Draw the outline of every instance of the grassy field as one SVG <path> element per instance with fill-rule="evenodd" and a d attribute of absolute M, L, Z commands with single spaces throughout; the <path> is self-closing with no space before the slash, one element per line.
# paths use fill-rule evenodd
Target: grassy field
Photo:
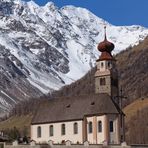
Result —
<path fill-rule="evenodd" d="M 28 132 L 28 136 L 30 136 L 30 126 L 32 118 L 32 115 L 23 115 L 21 116 L 15 116 L 8 119 L 4 121 L 0 122 L 0 130 L 11 129 L 13 129 L 15 126 L 18 130 L 22 131 L 24 127 L 26 127 Z"/>

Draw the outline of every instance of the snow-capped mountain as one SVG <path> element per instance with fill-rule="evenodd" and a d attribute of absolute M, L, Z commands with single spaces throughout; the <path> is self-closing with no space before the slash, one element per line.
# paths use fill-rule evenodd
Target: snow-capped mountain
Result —
<path fill-rule="evenodd" d="M 57 90 L 63 86 L 72 82 L 80 78 L 94 66 L 99 53 L 96 49 L 97 44 L 104 39 L 104 25 L 107 25 L 107 34 L 108 40 L 112 41 L 115 45 L 115 49 L 114 52 L 117 53 L 125 49 L 130 46 L 136 45 L 148 35 L 148 29 L 140 26 L 115 26 L 96 16 L 86 9 L 72 6 L 66 6 L 62 8 L 58 8 L 53 2 L 49 2 L 44 6 L 39 6 L 32 1 L 26 2 L 19 0 L 1 0 L 0 3 L 0 72 L 0 108 L 5 111 L 9 110 L 11 106 L 21 100 L 25 99 L 38 97 L 53 90 Z"/>

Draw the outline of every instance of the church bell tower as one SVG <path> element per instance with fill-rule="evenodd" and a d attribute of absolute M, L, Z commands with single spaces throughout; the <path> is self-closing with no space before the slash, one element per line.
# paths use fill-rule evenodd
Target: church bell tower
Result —
<path fill-rule="evenodd" d="M 97 66 L 97 70 L 95 74 L 95 93 L 106 93 L 110 95 L 112 99 L 116 100 L 116 98 L 118 95 L 118 73 L 116 67 L 116 62 L 115 58 L 111 55 L 113 54 L 111 53 L 114 48 L 114 44 L 110 42 L 107 40 L 106 31 L 106 27 L 104 27 L 105 34 L 104 37 L 104 41 L 100 42 L 98 46 L 98 50 L 102 53 L 101 54 L 99 58 L 96 62 Z"/>

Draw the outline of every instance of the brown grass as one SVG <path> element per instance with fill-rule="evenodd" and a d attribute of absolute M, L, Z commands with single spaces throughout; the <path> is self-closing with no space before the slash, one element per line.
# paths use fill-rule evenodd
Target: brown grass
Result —
<path fill-rule="evenodd" d="M 126 135 L 126 140 L 128 144 L 148 144 L 148 112 L 148 98 L 144 98 L 146 99 L 139 99 L 135 101 L 126 107 L 124 108 L 124 112 L 126 115 L 125 121 Z"/>
<path fill-rule="evenodd" d="M 126 119 L 125 121 L 127 122 L 133 117 L 137 114 L 137 112 L 142 110 L 143 108 L 148 107 L 148 98 L 144 98 L 146 99 L 138 99 L 124 108 L 124 110 L 123 110 L 126 116 L 125 120 Z"/>
<path fill-rule="evenodd" d="M 16 116 L 12 116 L 12 117 L 7 119 L 7 120 L 0 122 L 0 131 L 2 130 L 13 129 L 15 127 L 20 131 L 22 131 L 23 128 L 26 127 L 28 131 L 29 136 L 28 134 L 29 137 L 30 133 L 30 128 L 32 117 L 33 116 L 29 114 L 29 115 Z"/>

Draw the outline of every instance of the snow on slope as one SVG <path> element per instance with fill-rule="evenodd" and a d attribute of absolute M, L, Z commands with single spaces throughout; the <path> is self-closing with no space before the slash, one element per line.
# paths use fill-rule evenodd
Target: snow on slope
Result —
<path fill-rule="evenodd" d="M 107 25 L 107 39 L 115 44 L 115 48 L 114 53 L 117 53 L 127 48 L 127 47 L 136 45 L 148 35 L 148 29 L 140 26 L 115 26 L 96 16 L 86 9 L 72 6 L 66 6 L 62 8 L 59 8 L 53 4 L 55 3 L 49 2 L 44 6 L 38 6 L 34 1 L 26 2 L 20 0 L 8 1 L 4 0 L 0 2 L 0 45 L 1 49 L 0 56 L 3 62 L 7 61 L 11 65 L 11 69 L 6 63 L 3 66 L 5 72 L 3 72 L 7 84 L 7 79 L 9 80 L 11 85 L 17 87 L 15 88 L 19 91 L 16 93 L 6 86 L 7 91 L 9 90 L 17 99 L 18 93 L 20 98 L 27 98 L 30 96 L 36 97 L 36 94 L 40 94 L 45 93 L 60 89 L 63 85 L 69 84 L 80 78 L 88 72 L 95 64 L 95 62 L 99 55 L 99 53 L 96 48 L 98 43 L 104 39 L 104 25 Z"/>

